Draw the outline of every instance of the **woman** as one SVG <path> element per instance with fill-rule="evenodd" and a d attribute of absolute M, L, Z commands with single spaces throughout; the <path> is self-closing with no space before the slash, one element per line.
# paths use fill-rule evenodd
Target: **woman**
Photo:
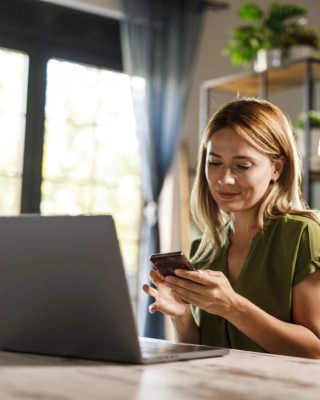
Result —
<path fill-rule="evenodd" d="M 150 307 L 150 313 L 160 311 L 171 316 L 177 341 L 303 357 L 320 358 L 320 219 L 316 211 L 308 210 L 302 199 L 299 187 L 301 175 L 300 159 L 297 152 L 292 128 L 287 118 L 277 107 L 266 101 L 249 98 L 238 98 L 217 111 L 209 122 L 200 147 L 197 174 L 191 197 L 191 209 L 194 220 L 203 233 L 202 238 L 194 242 L 191 249 L 191 259 L 197 271 L 176 270 L 176 276 L 162 277 L 154 271 L 150 271 L 150 278 L 157 288 L 143 285 L 143 290 L 157 300 Z"/>

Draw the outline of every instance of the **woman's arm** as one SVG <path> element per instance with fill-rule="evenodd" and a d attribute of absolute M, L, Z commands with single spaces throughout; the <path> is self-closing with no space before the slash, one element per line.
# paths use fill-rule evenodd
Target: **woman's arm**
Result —
<path fill-rule="evenodd" d="M 194 320 L 193 316 L 191 312 L 191 308 L 190 305 L 185 314 L 181 317 L 171 317 L 174 329 L 175 340 L 178 342 L 186 343 L 201 344 L 200 331 Z"/>
<path fill-rule="evenodd" d="M 281 321 L 268 314 L 243 297 L 239 296 L 238 303 L 236 307 L 226 316 L 229 321 L 245 334 L 270 353 L 300 357 L 315 358 L 320 358 L 320 271 L 317 271 L 296 286 L 293 290 L 293 307 L 292 305 L 293 324 Z"/>
<path fill-rule="evenodd" d="M 294 324 L 281 321 L 262 310 L 247 299 L 234 292 L 227 278 L 220 272 L 206 270 L 192 276 L 190 272 L 179 270 L 176 274 L 189 280 L 178 280 L 174 277 L 169 277 L 165 279 L 170 288 L 183 298 L 198 307 L 210 313 L 218 315 L 226 319 L 246 335 L 270 353 L 311 358 L 320 358 L 320 271 L 315 272 L 293 288 L 293 304 L 292 311 Z"/>
<path fill-rule="evenodd" d="M 163 277 L 157 272 L 152 270 L 150 273 L 150 280 L 155 284 L 156 288 L 151 287 L 144 284 L 142 288 L 145 293 L 154 297 L 156 301 L 148 307 L 151 314 L 159 311 L 171 317 L 174 329 L 175 339 L 179 342 L 200 344 L 200 331 L 196 324 L 192 315 L 190 305 L 183 302 L 180 297 L 173 293 L 166 283 Z"/>

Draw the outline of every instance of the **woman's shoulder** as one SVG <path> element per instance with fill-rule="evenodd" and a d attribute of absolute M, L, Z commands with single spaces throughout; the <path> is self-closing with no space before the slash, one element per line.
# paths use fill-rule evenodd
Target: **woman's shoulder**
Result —
<path fill-rule="evenodd" d="M 320 230 L 320 224 L 311 218 L 307 216 L 302 215 L 290 214 L 285 214 L 274 221 L 274 224 L 280 227 L 281 226 L 286 227 L 289 229 L 294 227 L 295 229 L 299 227 L 304 228 L 308 227 L 309 228 L 313 229 L 319 232 Z"/>
<path fill-rule="evenodd" d="M 290 214 L 286 214 L 275 220 L 272 220 L 270 224 L 272 228 L 271 227 L 270 233 L 278 238 L 287 239 L 291 241 L 295 239 L 299 241 L 303 238 L 307 240 L 311 240 L 312 242 L 317 241 L 320 235 L 320 226 L 318 222 L 306 216 Z"/>

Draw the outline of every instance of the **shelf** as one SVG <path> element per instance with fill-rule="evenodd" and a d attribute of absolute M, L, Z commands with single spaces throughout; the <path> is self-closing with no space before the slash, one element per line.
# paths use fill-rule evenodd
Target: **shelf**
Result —
<path fill-rule="evenodd" d="M 261 92 L 261 81 L 264 76 L 266 80 L 266 89 L 268 93 L 275 92 L 287 88 L 303 84 L 305 82 L 307 61 L 309 61 L 311 66 L 311 74 L 312 80 L 320 80 L 320 59 L 308 59 L 306 60 L 298 60 L 294 62 L 288 63 L 279 67 L 270 69 L 264 72 L 257 73 L 255 72 L 247 72 L 223 78 L 214 79 L 203 83 L 201 88 L 208 90 L 214 90 L 227 93 L 237 94 L 239 91 L 241 95 L 259 96 Z"/>
<path fill-rule="evenodd" d="M 310 171 L 309 174 L 309 180 L 312 181 L 320 181 L 320 171 Z"/>

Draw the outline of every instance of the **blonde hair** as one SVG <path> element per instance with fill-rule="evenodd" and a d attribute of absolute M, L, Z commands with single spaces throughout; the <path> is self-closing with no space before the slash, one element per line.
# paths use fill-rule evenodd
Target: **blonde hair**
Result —
<path fill-rule="evenodd" d="M 300 188 L 302 168 L 300 156 L 297 151 L 293 128 L 290 121 L 280 109 L 268 101 L 255 98 L 237 97 L 235 100 L 221 107 L 211 118 L 205 130 L 199 150 L 196 176 L 191 195 L 191 213 L 196 224 L 203 233 L 201 241 L 197 251 L 192 258 L 192 262 L 205 261 L 208 265 L 218 256 L 226 239 L 226 221 L 231 218 L 221 211 L 212 196 L 209 189 L 205 174 L 207 144 L 213 134 L 220 129 L 229 128 L 261 152 L 270 156 L 271 160 L 276 160 L 282 155 L 286 158 L 282 173 L 277 181 L 271 184 L 258 205 L 257 224 L 259 231 L 263 232 L 265 228 L 265 222 L 270 219 L 276 219 L 287 213 L 305 216 L 311 218 L 320 224 L 320 218 L 316 210 L 309 210 L 303 199 Z"/>

